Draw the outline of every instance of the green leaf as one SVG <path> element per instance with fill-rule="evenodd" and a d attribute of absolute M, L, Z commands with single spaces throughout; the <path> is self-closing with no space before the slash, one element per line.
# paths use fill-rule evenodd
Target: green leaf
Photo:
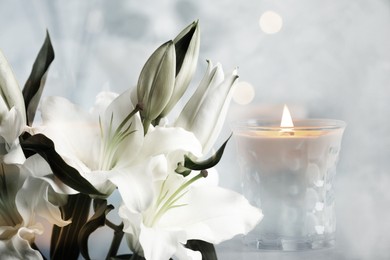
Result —
<path fill-rule="evenodd" d="M 231 137 L 232 135 L 229 136 L 229 137 L 218 150 L 218 151 L 209 158 L 203 161 L 197 162 L 191 159 L 189 156 L 185 155 L 184 167 L 185 167 L 192 170 L 203 170 L 211 168 L 215 166 L 220 160 L 222 156 L 227 143 Z"/>
<path fill-rule="evenodd" d="M 79 233 L 78 240 L 80 251 L 82 255 L 85 259 L 90 259 L 88 249 L 88 240 L 90 235 L 96 230 L 100 227 L 105 226 L 106 216 L 110 211 L 114 209 L 115 208 L 111 205 L 107 205 L 107 201 L 105 200 L 99 200 L 99 204 L 95 204 L 95 212 L 93 216 L 87 221 L 81 229 Z"/>
<path fill-rule="evenodd" d="M 65 184 L 74 189 L 82 193 L 92 195 L 104 195 L 97 190 L 93 185 L 80 175 L 80 173 L 74 168 L 68 165 L 55 150 L 54 142 L 42 134 L 37 134 L 32 136 L 26 133 L 22 139 L 21 137 L 21 146 L 27 158 L 28 157 L 36 153 L 37 153 L 43 157 L 48 163 L 52 170 L 54 175 L 58 178 Z"/>
<path fill-rule="evenodd" d="M 64 206 L 60 207 L 63 219 L 67 220 L 69 219 L 73 221 L 68 225 L 63 227 L 53 226 L 51 239 L 50 252 L 50 258 L 52 259 L 61 260 L 78 259 L 80 253 L 80 249 L 78 245 L 78 235 L 81 228 L 86 222 L 88 219 L 90 208 L 91 203 L 91 199 L 88 195 L 80 193 L 81 194 L 69 195 L 68 198 L 68 203 Z"/>
<path fill-rule="evenodd" d="M 39 102 L 43 91 L 46 80 L 48 70 L 51 64 L 54 59 L 54 51 L 50 39 L 49 33 L 47 31 L 45 41 L 38 54 L 29 77 L 22 91 L 24 99 L 27 118 L 27 124 L 31 126 L 34 119 Z"/>
<path fill-rule="evenodd" d="M 213 245 L 213 244 L 200 240 L 188 240 L 186 246 L 188 248 L 195 251 L 200 251 L 202 255 L 202 260 L 217 260 L 217 257 L 215 249 Z"/>

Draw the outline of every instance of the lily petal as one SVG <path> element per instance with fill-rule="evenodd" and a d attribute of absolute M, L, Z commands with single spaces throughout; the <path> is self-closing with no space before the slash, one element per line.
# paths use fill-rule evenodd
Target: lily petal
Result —
<path fill-rule="evenodd" d="M 90 109 L 90 112 L 91 114 L 100 115 L 104 114 L 104 112 L 114 99 L 118 97 L 118 94 L 114 92 L 108 91 L 103 91 L 99 93 L 98 93 L 95 98 L 95 102 L 94 106 Z"/>
<path fill-rule="evenodd" d="M 213 111 L 219 108 L 219 113 L 210 113 L 208 118 L 206 120 L 214 123 L 212 126 L 213 131 L 207 134 L 208 137 L 205 142 L 206 144 L 203 148 L 204 153 L 206 153 L 211 149 L 220 133 L 224 123 L 230 104 L 236 85 L 234 84 L 238 77 L 237 74 L 237 70 L 234 70 L 231 75 L 227 77 L 224 81 L 218 88 L 212 89 L 208 95 L 208 99 L 204 103 L 205 112 L 208 110 Z M 222 92 L 225 95 L 222 98 Z M 203 117 L 201 114 L 199 118 Z M 198 124 L 195 121 L 194 124 Z"/>
<path fill-rule="evenodd" d="M 147 260 L 154 259 L 169 259 L 174 255 L 181 260 L 201 260 L 202 258 L 200 252 L 190 250 L 185 248 L 183 245 L 186 241 L 184 232 L 180 231 L 162 230 L 147 227 L 142 224 L 142 217 L 141 213 L 133 213 L 123 204 L 119 209 L 119 216 L 123 219 L 124 225 L 123 231 L 126 232 L 126 236 L 130 249 L 139 255 L 144 256 Z"/>
<path fill-rule="evenodd" d="M 208 60 L 208 66 L 205 74 L 196 90 L 184 107 L 175 123 L 176 126 L 180 126 L 186 129 L 192 129 L 193 123 L 197 115 L 197 114 L 201 107 L 203 101 L 207 95 L 208 90 L 217 86 L 222 82 L 224 78 L 224 74 L 222 68 L 220 64 L 218 64 L 214 67 L 212 62 Z M 206 125 L 209 122 L 205 122 Z"/>
<path fill-rule="evenodd" d="M 111 194 L 115 189 L 116 188 L 114 184 L 109 180 L 110 176 L 114 173 L 111 171 L 84 171 L 79 173 L 86 179 L 100 192 L 107 195 Z"/>
<path fill-rule="evenodd" d="M 115 158 L 123 157 L 123 155 L 128 155 L 126 160 L 121 160 L 114 166 L 119 167 L 124 167 L 132 162 L 138 153 L 142 145 L 144 133 L 142 123 L 138 112 L 125 124 L 125 129 L 128 125 L 132 125 L 129 129 L 130 134 L 116 147 Z M 107 133 L 111 132 L 110 131 L 110 126 L 112 132 L 116 130 L 123 121 L 134 109 L 131 100 L 131 93 L 130 89 L 120 95 L 112 101 L 105 111 L 103 120 L 104 124 L 104 129 L 103 131 L 105 135 L 104 138 L 108 138 Z M 105 139 L 105 142 L 109 142 L 109 140 Z"/>
<path fill-rule="evenodd" d="M 51 139 L 53 140 L 56 145 L 56 150 L 63 158 L 66 157 L 80 161 L 76 164 L 84 164 L 89 168 L 93 168 L 97 165 L 98 155 L 100 151 L 100 129 L 98 123 L 98 119 L 86 112 L 80 107 L 61 97 L 48 97 L 42 102 L 41 109 L 44 128 L 37 130 L 42 132 Z M 70 165 L 75 167 L 78 165 Z M 75 168 L 79 170 L 81 168 Z"/>
<path fill-rule="evenodd" d="M 145 210 L 149 207 L 153 200 L 155 192 L 153 185 L 153 181 L 162 179 L 166 177 L 167 168 L 166 164 L 167 164 L 165 157 L 161 155 L 150 158 L 142 163 L 137 165 L 135 165 L 130 168 L 114 170 L 110 176 L 110 181 L 116 185 L 127 208 L 133 212 L 141 212 Z"/>
<path fill-rule="evenodd" d="M 194 251 L 184 247 L 182 245 L 178 247 L 176 253 L 175 251 L 175 255 L 178 259 L 183 260 L 202 260 L 202 256 L 200 252 L 198 251 Z"/>
<path fill-rule="evenodd" d="M 30 157 L 23 163 L 22 170 L 26 171 L 28 175 L 33 177 L 38 178 L 48 183 L 51 187 L 56 193 L 65 194 L 77 194 L 78 192 L 66 185 L 62 182 L 53 174 L 51 169 L 47 162 L 46 162 L 40 155 L 36 154 Z"/>
<path fill-rule="evenodd" d="M 17 233 L 8 239 L 0 239 L 0 259 L 18 259 L 35 260 L 39 260 L 43 259 L 41 254 L 36 250 L 32 249 L 30 245 L 29 240 L 37 234 L 42 234 L 43 230 L 43 226 L 37 225 L 31 228 L 25 228 L 23 227 L 18 230 Z"/>
<path fill-rule="evenodd" d="M 152 260 L 169 259 L 177 252 L 178 248 L 182 246 L 186 241 L 186 235 L 183 231 L 177 230 L 166 230 L 159 228 L 153 228 L 147 227 L 141 224 L 141 230 L 139 238 L 141 244 L 143 249 L 145 259 Z"/>
<path fill-rule="evenodd" d="M 7 111 L 0 120 L 0 136 L 2 136 L 8 144 L 13 144 L 17 139 L 22 132 L 23 132 L 24 124 L 22 116 L 23 113 L 13 106 L 8 113 Z"/>
<path fill-rule="evenodd" d="M 234 89 L 234 83 L 238 77 L 236 69 L 229 77 L 224 78 L 222 67 L 219 63 L 214 67 L 209 60 L 209 65 L 204 77 L 196 91 L 186 104 L 176 121 L 175 126 L 181 127 L 194 133 L 203 146 L 203 153 L 206 154 L 210 151 L 220 132 L 223 125 Z"/>
<path fill-rule="evenodd" d="M 135 252 L 139 254 L 139 255 L 143 255 L 143 251 L 140 243 L 138 237 L 139 239 L 140 228 L 142 221 L 142 214 L 137 212 L 131 212 L 126 206 L 122 204 L 119 208 L 118 213 L 118 215 L 122 218 L 124 225 L 123 231 L 125 232 L 126 238 L 128 245 L 132 252 Z"/>
<path fill-rule="evenodd" d="M 180 202 L 180 204 L 185 203 L 186 206 L 174 208 L 167 212 L 161 219 L 159 223 L 160 227 L 171 227 L 169 226 L 179 227 L 186 231 L 187 235 L 187 239 L 200 239 L 215 244 L 230 239 L 238 234 L 247 234 L 263 217 L 261 210 L 250 205 L 248 201 L 241 195 L 235 192 L 227 190 L 217 186 L 213 187 L 212 186 L 200 187 L 196 186 L 189 190 L 187 197 L 184 202 Z"/>
<path fill-rule="evenodd" d="M 202 154 L 202 149 L 201 145 L 198 140 L 194 135 L 194 134 L 181 128 L 175 127 L 162 127 L 156 126 L 153 131 L 149 131 L 145 137 L 144 144 L 141 150 L 140 155 L 146 155 L 151 156 L 159 154 L 166 154 L 172 151 L 183 151 L 190 152 L 199 158 Z"/>
<path fill-rule="evenodd" d="M 25 182 L 22 188 L 18 192 L 16 199 L 16 205 L 24 221 L 27 226 L 31 225 L 35 223 L 35 215 L 39 215 L 43 217 L 49 221 L 49 222 L 58 226 L 64 226 L 70 223 L 70 221 L 65 221 L 62 219 L 60 210 L 58 206 L 52 204 L 49 200 L 48 196 L 49 188 L 49 184 L 41 180 L 29 177 Z"/>

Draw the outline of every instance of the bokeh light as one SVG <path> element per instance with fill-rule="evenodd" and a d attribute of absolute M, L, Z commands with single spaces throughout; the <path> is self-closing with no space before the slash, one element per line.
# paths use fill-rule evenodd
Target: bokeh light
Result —
<path fill-rule="evenodd" d="M 254 88 L 250 83 L 246 82 L 238 82 L 233 97 L 233 101 L 238 104 L 241 105 L 246 105 L 252 102 L 255 96 L 255 92 Z"/>
<path fill-rule="evenodd" d="M 273 11 L 265 11 L 261 16 L 259 20 L 259 25 L 261 29 L 264 33 L 270 34 L 274 34 L 280 31 L 283 25 L 283 20 L 281 16 L 275 12 Z"/>

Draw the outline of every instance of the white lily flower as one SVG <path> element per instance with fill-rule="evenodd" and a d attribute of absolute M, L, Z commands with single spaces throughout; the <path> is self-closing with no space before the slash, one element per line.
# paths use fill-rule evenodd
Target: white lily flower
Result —
<path fill-rule="evenodd" d="M 55 144 L 55 149 L 68 164 L 78 170 L 80 174 L 99 190 L 103 194 L 110 195 L 116 187 L 109 179 L 115 171 L 125 168 L 135 159 L 143 143 L 143 130 L 141 121 L 133 106 L 130 101 L 130 91 L 127 91 L 111 102 L 107 102 L 104 97 L 109 98 L 115 97 L 115 95 L 100 95 L 98 107 L 100 114 L 85 111 L 80 107 L 61 97 L 50 97 L 45 99 L 42 103 L 41 108 L 43 125 L 37 130 L 50 138 Z M 102 107 L 102 103 L 111 104 L 107 107 Z"/>
<path fill-rule="evenodd" d="M 45 100 L 41 107 L 44 127 L 39 130 L 53 140 L 56 146 L 56 150 L 68 164 L 77 169 L 81 175 L 101 192 L 108 195 L 117 187 L 124 201 L 135 211 L 142 211 L 151 204 L 153 189 L 151 184 L 155 180 L 164 178 L 168 169 L 173 169 L 177 165 L 170 165 L 163 155 L 173 151 L 181 151 L 181 157 L 190 150 L 200 156 L 201 146 L 193 134 L 181 128 L 173 128 L 151 127 L 145 137 L 140 117 L 136 113 L 126 124 L 121 126 L 123 120 L 133 108 L 130 102 L 130 91 L 126 91 L 112 102 L 104 112 L 105 116 L 101 118 L 99 128 L 99 117 L 93 115 L 84 111 L 79 107 L 62 98 L 52 97 Z M 127 131 L 116 138 L 119 128 Z M 125 138 L 120 139 L 121 135 Z"/>
<path fill-rule="evenodd" d="M 23 253 L 28 253 L 25 255 L 30 255 L 30 259 L 39 259 L 39 252 L 34 252 L 30 245 L 31 239 L 37 233 L 41 233 L 41 228 L 33 227 L 29 228 L 28 225 L 24 225 L 22 216 L 20 214 L 17 209 L 15 200 L 17 192 L 22 186 L 26 178 L 21 174 L 18 166 L 12 165 L 1 164 L 0 173 L 0 182 L 2 187 L 7 187 L 7 189 L 0 189 L 0 195 L 1 199 L 0 208 L 0 257 L 3 258 L 8 257 L 12 259 L 11 257 L 18 259 L 24 255 L 17 255 Z"/>
<path fill-rule="evenodd" d="M 193 132 L 203 145 L 203 154 L 207 154 L 214 144 L 222 128 L 228 109 L 234 89 L 234 83 L 238 77 L 237 75 L 237 71 L 235 70 L 225 78 L 222 67 L 219 63 L 214 67 L 210 61 L 205 75 L 197 89 L 183 109 L 175 123 L 175 126 L 182 127 L 187 130 Z"/>
<path fill-rule="evenodd" d="M 155 127 L 145 137 L 143 150 L 150 150 L 161 155 L 158 159 L 166 162 L 167 166 L 153 172 L 160 172 L 151 184 L 149 178 L 149 190 L 142 190 L 143 184 L 139 190 L 136 202 L 134 197 L 124 196 L 125 190 L 129 190 L 129 183 L 136 181 L 131 175 L 127 174 L 128 180 L 122 178 L 116 182 L 123 198 L 123 204 L 120 208 L 119 213 L 123 220 L 129 246 L 132 251 L 143 256 L 148 260 L 161 259 L 168 259 L 174 255 L 182 259 L 201 259 L 199 252 L 194 252 L 182 246 L 190 239 L 199 239 L 213 243 L 217 243 L 229 239 L 238 234 L 244 234 L 250 231 L 262 217 L 260 210 L 249 205 L 248 201 L 241 195 L 209 184 L 205 185 L 193 185 L 199 180 L 203 179 L 203 174 L 192 174 L 187 177 L 174 173 L 177 163 L 181 161 L 184 154 L 191 153 L 200 158 L 202 148 L 199 142 L 192 133 L 186 131 L 181 128 L 173 128 Z M 142 171 L 142 165 L 134 172 L 141 171 L 138 180 L 145 180 L 145 174 L 156 167 L 151 166 L 147 169 Z M 225 229 L 228 224 L 230 229 Z"/>
<path fill-rule="evenodd" d="M 138 153 L 136 160 L 123 171 L 119 171 L 109 179 L 116 184 L 124 202 L 131 211 L 136 212 L 141 212 L 147 209 L 153 201 L 155 190 L 152 184 L 156 181 L 166 180 L 167 172 L 172 171 L 177 167 L 177 163 L 182 159 L 184 154 L 190 152 L 197 156 L 201 156 L 201 145 L 193 134 L 181 128 L 163 127 L 156 127 L 149 130 L 145 137 L 142 147 Z M 167 160 L 166 154 L 171 154 L 172 160 Z M 130 185 L 133 188 L 129 189 Z"/>
<path fill-rule="evenodd" d="M 240 234 L 246 234 L 261 220 L 262 214 L 260 210 L 251 206 L 243 196 L 236 193 L 216 186 L 206 185 L 191 185 L 197 180 L 203 178 L 202 174 L 184 177 L 177 174 L 170 174 L 167 179 L 155 182 L 155 196 L 152 203 L 148 209 L 140 213 L 133 211 L 126 202 L 120 207 L 119 214 L 123 220 L 129 246 L 133 251 L 149 260 L 168 259 L 174 255 L 180 259 L 201 259 L 199 252 L 194 252 L 182 246 L 190 239 L 198 239 L 217 244 Z"/>
<path fill-rule="evenodd" d="M 42 259 L 41 253 L 31 247 L 36 235 L 44 233 L 43 226 L 37 221 L 36 216 L 44 217 L 52 223 L 61 226 L 67 225 L 69 221 L 63 221 L 58 206 L 53 204 L 54 201 L 58 202 L 57 194 L 55 194 L 48 183 L 35 178 L 29 177 L 29 173 L 24 170 L 23 166 L 10 164 L 3 164 L 2 162 L 0 172 L 0 183 L 2 187 L 8 187 L 0 190 L 0 259 Z"/>

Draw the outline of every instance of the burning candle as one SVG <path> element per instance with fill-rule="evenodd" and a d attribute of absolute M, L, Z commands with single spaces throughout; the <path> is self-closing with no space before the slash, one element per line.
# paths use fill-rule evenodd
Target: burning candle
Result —
<path fill-rule="evenodd" d="M 262 209 L 264 217 L 261 223 L 244 239 L 248 243 L 255 243 L 258 248 L 263 249 L 295 250 L 326 247 L 334 244 L 335 222 L 333 179 L 335 175 L 342 135 L 346 124 L 339 120 L 320 119 L 292 120 L 290 113 L 285 105 L 281 122 L 269 121 L 251 120 L 244 122 L 238 122 L 234 127 L 239 162 L 242 172 L 243 193 L 252 204 Z"/>

